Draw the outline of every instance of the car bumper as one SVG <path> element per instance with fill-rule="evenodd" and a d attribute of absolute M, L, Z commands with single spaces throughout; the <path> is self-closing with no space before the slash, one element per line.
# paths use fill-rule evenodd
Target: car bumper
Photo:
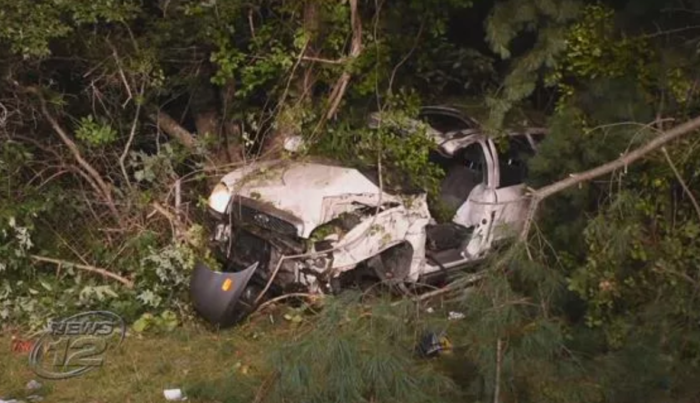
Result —
<path fill-rule="evenodd" d="M 237 323 L 254 310 L 254 301 L 242 297 L 249 282 L 258 267 L 258 262 L 241 271 L 235 272 L 216 272 L 203 263 L 199 261 L 195 266 L 190 282 L 190 295 L 195 309 L 204 319 L 213 324 L 222 327 L 230 326 Z"/>

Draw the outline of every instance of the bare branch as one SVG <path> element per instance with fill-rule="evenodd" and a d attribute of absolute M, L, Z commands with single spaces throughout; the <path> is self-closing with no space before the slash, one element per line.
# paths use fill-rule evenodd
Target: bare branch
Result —
<path fill-rule="evenodd" d="M 122 105 L 123 109 L 133 98 L 133 93 L 130 86 L 125 73 L 122 67 L 121 59 L 120 59 L 116 49 L 108 39 L 109 46 L 112 48 L 113 57 L 117 66 L 119 75 L 126 90 L 128 97 Z"/>
<path fill-rule="evenodd" d="M 66 145 L 76 161 L 82 169 L 96 186 L 104 199 L 106 200 L 110 210 L 116 218 L 120 218 L 118 212 L 112 198 L 111 192 L 111 188 L 96 169 L 88 162 L 83 157 L 77 145 L 49 111 L 45 99 L 38 89 L 30 87 L 24 90 L 37 96 L 40 102 L 40 106 L 42 114 L 49 123 L 52 128 L 60 138 L 62 142 Z"/>
<path fill-rule="evenodd" d="M 160 110 L 150 114 L 149 117 L 157 126 L 170 136 L 175 139 L 190 150 L 195 150 L 195 140 L 193 135 L 166 113 Z"/>
<path fill-rule="evenodd" d="M 643 158 L 648 154 L 660 148 L 670 142 L 685 135 L 696 132 L 700 127 L 700 117 L 697 117 L 687 122 L 679 125 L 663 133 L 646 144 L 630 152 L 623 155 L 617 159 L 584 172 L 576 174 L 572 174 L 567 178 L 533 191 L 530 195 L 531 200 L 526 220 L 520 235 L 520 241 L 526 241 L 539 204 L 544 199 L 558 193 L 571 187 L 610 173 L 621 168 L 625 168 L 629 165 Z"/>
<path fill-rule="evenodd" d="M 60 267 L 65 265 L 69 265 L 76 268 L 90 272 L 99 274 L 105 277 L 111 278 L 120 282 L 130 289 L 134 288 L 134 283 L 127 279 L 105 269 L 89 265 L 77 264 L 70 262 L 58 259 L 51 258 L 35 255 L 29 256 L 34 260 L 39 262 L 50 263 L 54 264 Z"/>
<path fill-rule="evenodd" d="M 331 59 L 316 57 L 308 56 L 304 56 L 300 59 L 303 61 L 319 62 L 320 63 L 338 65 L 343 64 L 347 61 L 345 58 L 337 59 Z"/>
<path fill-rule="evenodd" d="M 417 47 L 425 25 L 425 20 L 422 20 L 417 34 L 414 40 L 412 47 L 409 51 L 399 62 L 392 71 L 389 82 L 388 87 L 388 93 L 391 94 L 392 92 L 392 88 L 395 78 L 397 72 L 402 65 L 405 64 L 415 51 Z"/>
<path fill-rule="evenodd" d="M 362 53 L 362 23 L 358 11 L 357 0 L 350 0 L 351 18 L 351 22 L 353 35 L 351 45 L 351 49 L 348 58 L 351 60 L 356 59 Z M 325 118 L 326 119 L 330 119 L 334 117 L 345 93 L 351 77 L 350 73 L 345 70 L 334 86 L 329 101 L 330 106 Z"/>
<path fill-rule="evenodd" d="M 120 157 L 119 161 L 122 172 L 127 185 L 131 190 L 132 186 L 127 173 L 125 165 L 125 161 L 134 139 L 138 122 L 140 118 L 141 108 L 141 99 L 138 99 L 136 103 L 137 105 L 128 140 Z M 142 84 L 139 95 L 139 97 L 142 97 L 144 92 L 144 84 Z"/>
<path fill-rule="evenodd" d="M 693 194 L 678 170 L 670 157 L 670 156 L 665 147 L 661 147 L 661 150 L 663 153 L 667 162 L 671 168 L 682 187 L 685 192 L 688 196 L 695 209 L 699 219 L 700 219 L 700 206 L 697 201 Z"/>

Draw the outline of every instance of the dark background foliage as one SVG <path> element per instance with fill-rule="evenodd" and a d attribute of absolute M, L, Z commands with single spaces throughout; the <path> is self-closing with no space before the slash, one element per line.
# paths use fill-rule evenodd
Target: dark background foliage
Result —
<path fill-rule="evenodd" d="M 193 260 L 204 257 L 201 203 L 214 179 L 251 158 L 281 157 L 280 138 L 299 133 L 313 142 L 312 152 L 358 166 L 375 167 L 379 150 L 389 179 L 397 171 L 428 191 L 434 188 L 438 175 L 425 156 L 429 144 L 419 135 L 406 139 L 365 130 L 366 113 L 379 110 L 399 116 L 411 115 L 420 104 L 447 103 L 462 106 L 497 136 L 505 125 L 545 124 L 550 130 L 536 157 L 530 161 L 530 187 L 542 186 L 614 159 L 664 130 L 699 114 L 700 7 L 689 1 L 480 0 L 334 1 L 216 1 L 51 0 L 23 1 L 0 0 L 1 79 L 0 89 L 0 323 L 37 328 L 50 317 L 89 308 L 111 308 L 136 323 L 139 331 L 194 321 L 185 291 Z M 284 401 L 436 401 L 443 399 L 494 400 L 511 401 L 554 402 L 695 401 L 700 357 L 698 304 L 700 211 L 696 199 L 700 177 L 697 135 L 686 136 L 647 156 L 642 162 L 555 195 L 544 203 L 525 251 L 523 244 L 484 264 L 490 276 L 466 296 L 446 303 L 467 318 L 448 323 L 376 300 L 368 307 L 353 297 L 330 302 L 321 314 L 304 319 L 310 328 L 292 341 L 271 346 L 270 373 L 279 375 L 269 398 Z M 411 348 L 421 330 L 446 326 L 455 346 L 452 355 L 426 365 L 416 361 Z M 123 283 L 94 274 L 83 267 L 102 268 L 122 277 Z M 361 30 L 351 24 L 354 6 Z M 199 384 L 200 393 L 221 389 Z"/>

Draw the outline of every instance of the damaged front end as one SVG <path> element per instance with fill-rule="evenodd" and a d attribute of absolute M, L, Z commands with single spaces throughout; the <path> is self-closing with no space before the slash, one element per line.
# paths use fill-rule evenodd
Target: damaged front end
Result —
<path fill-rule="evenodd" d="M 202 262 L 197 263 L 190 281 L 190 295 L 197 312 L 210 323 L 223 327 L 234 325 L 253 311 L 270 277 L 270 268 L 281 255 L 300 253 L 304 251 L 304 243 L 295 240 L 296 229 L 293 223 L 272 214 L 254 200 L 237 197 L 228 201 L 222 212 L 212 207 L 211 197 L 207 220 L 210 237 L 210 248 L 216 261 L 222 265 L 222 271 L 216 271 Z M 279 282 L 270 285 L 268 292 L 277 293 L 281 291 Z"/>
<path fill-rule="evenodd" d="M 201 262 L 197 262 L 190 283 L 190 294 L 195 310 L 206 320 L 213 324 L 223 327 L 233 325 L 252 312 L 254 308 L 256 296 L 251 293 L 251 289 L 248 285 L 251 278 L 259 265 L 256 263 L 239 272 L 216 272 Z"/>
<path fill-rule="evenodd" d="M 402 242 L 410 243 L 408 250 L 420 253 L 424 240 L 424 227 L 429 217 L 423 198 L 416 199 L 412 207 L 402 202 L 401 198 L 385 193 L 370 179 L 355 169 L 312 163 L 292 163 L 279 167 L 264 166 L 256 170 L 246 166 L 246 176 L 239 169 L 224 177 L 210 195 L 208 220 L 213 254 L 223 267 L 221 272 L 216 272 L 203 265 L 199 265 L 190 285 L 195 306 L 205 319 L 218 325 L 231 325 L 242 319 L 264 297 L 293 292 L 321 294 L 334 293 L 339 289 L 340 276 L 387 249 Z M 417 269 L 423 261 L 409 255 L 406 268 Z M 227 292 L 221 288 L 229 279 L 231 288 Z"/>

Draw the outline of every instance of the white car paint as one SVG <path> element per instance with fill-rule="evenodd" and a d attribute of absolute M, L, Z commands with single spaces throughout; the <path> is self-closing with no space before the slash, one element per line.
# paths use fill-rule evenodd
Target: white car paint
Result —
<path fill-rule="evenodd" d="M 350 207 L 353 202 L 374 205 L 378 202 L 380 192 L 378 187 L 358 171 L 354 169 L 314 163 L 284 161 L 259 165 L 255 163 L 230 173 L 223 177 L 222 181 L 233 194 L 264 202 L 278 209 L 292 214 L 304 222 L 296 227 L 300 238 L 308 238 L 314 229 L 336 217 L 342 212 L 351 211 L 358 206 Z M 395 196 L 383 193 L 381 197 L 383 202 L 398 201 Z"/>
<path fill-rule="evenodd" d="M 381 212 L 357 225 L 336 243 L 332 268 L 338 273 L 353 269 L 359 263 L 379 254 L 389 248 L 403 242 L 408 242 L 412 247 L 414 252 L 412 257 L 409 277 L 415 280 L 423 273 L 425 262 L 425 249 L 426 235 L 425 228 L 431 219 L 425 195 L 420 195 L 411 200 L 410 207 L 402 205 Z"/>
<path fill-rule="evenodd" d="M 355 169 L 311 162 L 275 161 L 256 162 L 231 172 L 221 179 L 229 193 L 229 201 L 233 194 L 261 201 L 298 218 L 303 224 L 297 225 L 297 235 L 307 240 L 317 227 L 330 221 L 343 213 L 355 210 L 360 206 L 383 206 L 391 202 L 398 204 L 364 220 L 342 237 L 332 242 L 332 264 L 312 269 L 319 271 L 332 270 L 333 275 L 353 269 L 360 263 L 401 242 L 408 242 L 414 249 L 407 281 L 417 281 L 421 276 L 441 269 L 454 267 L 483 258 L 494 240 L 506 237 L 506 229 L 521 222 L 527 206 L 521 202 L 524 189 L 521 185 L 499 189 L 499 175 L 497 150 L 494 142 L 473 130 L 462 131 L 463 136 L 455 137 L 458 132 L 442 133 L 433 130 L 428 132 L 443 155 L 450 156 L 472 144 L 479 143 L 485 162 L 485 181 L 473 189 L 453 218 L 454 223 L 467 227 L 475 226 L 472 237 L 465 243 L 461 260 L 439 267 L 426 262 L 426 227 L 431 221 L 425 194 L 416 197 L 408 204 L 402 196 L 388 194 Z M 217 195 L 217 209 L 221 212 L 221 195 Z M 296 149 L 301 145 L 295 141 L 289 148 Z"/>

